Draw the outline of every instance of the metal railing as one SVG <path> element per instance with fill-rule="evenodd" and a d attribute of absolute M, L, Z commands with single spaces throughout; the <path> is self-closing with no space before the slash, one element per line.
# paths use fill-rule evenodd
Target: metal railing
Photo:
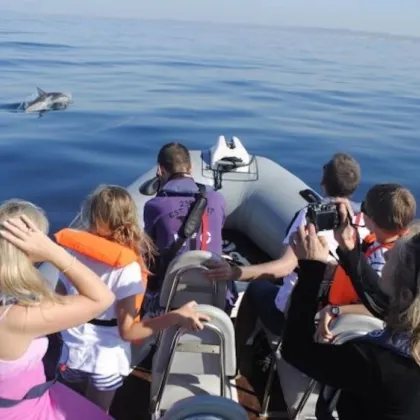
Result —
<path fill-rule="evenodd" d="M 181 336 L 187 332 L 183 328 L 179 328 L 175 334 L 173 341 L 172 341 L 168 356 L 168 361 L 162 375 L 162 378 L 159 384 L 157 394 L 151 399 L 150 410 L 150 414 L 156 414 L 159 410 L 165 387 L 167 383 L 173 361 Z M 227 385 L 226 380 L 226 344 L 224 335 L 220 328 L 214 325 L 210 321 L 203 324 L 205 329 L 209 329 L 217 335 L 219 339 L 219 346 L 220 350 L 219 354 L 220 370 L 220 396 L 226 398 L 226 389 Z M 201 346 L 197 344 L 197 348 L 194 352 L 201 353 L 208 353 L 210 352 L 214 354 L 214 349 L 207 351 L 205 345 Z M 193 352 L 194 350 L 190 349 L 185 351 Z"/>

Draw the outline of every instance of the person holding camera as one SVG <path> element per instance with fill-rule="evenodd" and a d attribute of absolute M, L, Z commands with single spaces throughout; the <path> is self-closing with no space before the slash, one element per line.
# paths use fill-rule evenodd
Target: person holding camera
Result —
<path fill-rule="evenodd" d="M 266 263 L 241 267 L 235 267 L 223 262 L 219 263 L 209 262 L 208 277 L 213 280 L 223 280 L 227 278 L 243 281 L 251 281 L 239 307 L 236 324 L 236 350 L 239 357 L 243 346 L 255 327 L 256 322 L 259 318 L 266 328 L 276 335 L 281 335 L 284 322 L 284 314 L 289 297 L 298 278 L 297 269 L 298 262 L 293 250 L 289 245 L 290 236 L 297 231 L 298 227 L 306 225 L 308 207 L 304 207 L 296 216 L 283 242 L 284 250 L 281 257 L 277 260 Z M 332 201 L 334 197 L 350 198 L 359 186 L 361 177 L 361 170 L 358 162 L 348 154 L 342 153 L 336 153 L 323 167 L 321 186 L 326 197 L 325 204 Z M 333 231 L 331 228 L 322 232 L 329 245 L 330 252 L 329 261 L 330 269 L 326 276 L 331 275 L 337 264 L 336 250 L 338 245 L 334 238 Z M 369 231 L 363 227 L 363 216 L 359 213 L 355 218 L 354 223 L 360 226 L 360 237 L 363 238 Z"/>
<path fill-rule="evenodd" d="M 393 247 L 397 239 L 407 233 L 409 224 L 413 221 L 416 213 L 416 200 L 408 189 L 398 184 L 391 183 L 375 184 L 368 192 L 361 207 L 366 225 L 371 232 L 363 241 L 361 248 L 367 262 L 377 274 L 377 280 L 381 275 L 382 269 L 385 264 L 385 253 Z M 333 338 L 329 328 L 330 321 L 339 315 L 352 313 L 356 314 L 373 315 L 362 303 L 350 279 L 341 265 L 341 260 L 340 265 L 336 268 L 331 285 L 327 291 L 326 296 L 327 305 L 321 310 L 317 334 L 322 341 L 329 341 Z M 349 205 L 349 211 L 353 210 Z"/>
<path fill-rule="evenodd" d="M 420 411 L 420 272 L 420 233 L 410 237 L 410 233 L 397 240 L 393 248 L 386 253 L 386 260 L 378 286 L 383 294 L 387 296 L 390 303 L 385 315 L 386 327 L 382 330 L 375 331 L 365 336 L 337 345 L 317 343 L 314 338 L 314 318 L 317 312 L 319 289 L 324 277 L 330 250 L 326 239 L 318 236 L 314 225 L 309 224 L 306 229 L 302 226 L 292 236 L 290 244 L 299 262 L 300 273 L 298 282 L 292 293 L 282 344 L 282 356 L 289 364 L 320 383 L 342 389 L 337 405 L 337 412 L 340 420 L 418 420 Z M 342 252 L 348 252 L 358 250 L 354 227 L 348 221 L 348 210 L 344 203 L 339 203 L 341 224 L 334 234 Z"/>

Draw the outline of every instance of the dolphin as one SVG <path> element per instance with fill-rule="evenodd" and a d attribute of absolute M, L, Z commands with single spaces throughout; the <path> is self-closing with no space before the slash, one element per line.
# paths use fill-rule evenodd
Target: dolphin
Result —
<path fill-rule="evenodd" d="M 59 92 L 46 92 L 41 89 L 37 87 L 38 96 L 33 100 L 24 104 L 24 112 L 43 112 L 51 110 L 58 110 L 65 109 L 71 103 L 72 99 L 70 94 L 66 94 Z"/>

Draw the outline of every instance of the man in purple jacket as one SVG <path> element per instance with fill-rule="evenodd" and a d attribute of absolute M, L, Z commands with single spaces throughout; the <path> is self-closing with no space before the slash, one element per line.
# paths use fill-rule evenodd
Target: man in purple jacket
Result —
<path fill-rule="evenodd" d="M 146 203 L 144 209 L 144 224 L 146 233 L 154 240 L 160 254 L 171 246 L 177 238 L 182 224 L 185 219 L 199 189 L 191 174 L 192 168 L 191 159 L 188 149 L 180 143 L 170 143 L 163 146 L 159 152 L 157 160 L 158 166 L 157 173 L 161 181 L 161 187 L 157 195 Z M 223 196 L 210 188 L 206 188 L 208 223 L 208 234 L 203 238 L 201 227 L 197 234 L 185 242 L 177 254 L 191 250 L 200 250 L 202 240 L 206 240 L 206 250 L 222 255 L 222 230 L 225 219 L 225 201 Z M 156 284 L 149 284 L 145 299 L 143 310 L 151 315 L 159 313 L 158 302 L 158 292 Z"/>

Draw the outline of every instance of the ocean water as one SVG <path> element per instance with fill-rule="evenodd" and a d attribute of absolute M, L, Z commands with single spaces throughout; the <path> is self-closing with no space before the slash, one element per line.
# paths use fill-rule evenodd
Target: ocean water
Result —
<path fill-rule="evenodd" d="M 127 185 L 153 164 L 159 147 L 168 141 L 179 140 L 191 148 L 208 148 L 220 134 L 239 136 L 251 152 L 273 158 L 318 190 L 321 167 L 335 151 L 348 151 L 362 163 L 363 183 L 356 197 L 360 199 L 372 183 L 384 181 L 400 182 L 410 187 L 419 199 L 420 101 L 420 39 L 337 31 L 130 20 L 17 15 L 1 13 L 0 23 L 0 200 L 16 197 L 32 200 L 46 210 L 55 230 L 69 223 L 77 212 L 84 197 L 100 183 Z M 20 102 L 34 94 L 36 85 L 48 91 L 71 92 L 74 102 L 67 110 L 47 113 L 43 116 L 13 112 Z"/>

